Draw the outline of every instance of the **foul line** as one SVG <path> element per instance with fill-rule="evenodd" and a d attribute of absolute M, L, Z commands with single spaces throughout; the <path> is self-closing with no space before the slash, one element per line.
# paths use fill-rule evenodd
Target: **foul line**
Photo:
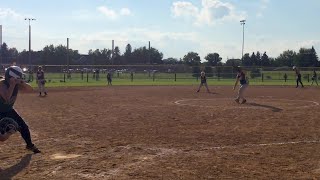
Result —
<path fill-rule="evenodd" d="M 241 147 L 258 147 L 275 146 L 288 145 L 305 144 L 311 144 L 320 143 L 320 141 L 316 140 L 311 140 L 313 141 L 296 141 L 286 142 L 270 143 L 254 144 L 246 144 L 230 146 L 219 146 L 207 148 L 210 149 L 235 149 Z"/>

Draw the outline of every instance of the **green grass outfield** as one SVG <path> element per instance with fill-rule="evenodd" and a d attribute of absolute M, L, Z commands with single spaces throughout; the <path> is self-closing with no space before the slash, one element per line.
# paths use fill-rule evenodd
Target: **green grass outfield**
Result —
<path fill-rule="evenodd" d="M 153 82 L 153 79 L 135 79 L 132 81 L 129 79 L 119 79 L 115 78 L 112 82 L 113 85 L 133 85 L 131 86 L 138 85 L 155 85 L 153 86 L 160 85 L 199 85 L 200 81 L 198 81 L 195 79 L 177 79 L 177 81 L 174 81 L 174 79 L 155 79 Z M 66 82 L 54 81 L 53 81 L 46 83 L 46 87 L 67 87 L 98 86 L 106 86 L 107 82 L 103 79 L 98 81 L 92 80 L 88 82 L 83 80 L 66 80 Z M 264 82 L 251 80 L 249 85 L 267 85 L 290 86 L 295 86 L 295 82 L 294 80 L 290 80 L 286 82 L 273 80 L 274 81 L 266 81 Z M 230 86 L 234 85 L 235 80 L 231 79 L 219 79 L 221 80 L 213 79 L 208 79 L 207 81 L 209 86 L 220 85 L 230 85 Z M 36 83 L 34 81 L 30 83 L 33 87 L 37 87 Z M 309 82 L 309 84 L 306 80 L 304 83 L 306 85 L 312 84 Z"/>
<path fill-rule="evenodd" d="M 200 78 L 193 77 L 191 73 L 177 73 L 175 77 L 175 73 L 159 73 L 155 74 L 154 78 L 147 73 L 135 73 L 133 81 L 131 81 L 131 77 L 129 73 L 114 74 L 112 84 L 115 85 L 199 85 L 200 81 Z M 47 80 L 46 87 L 70 87 L 93 86 L 107 86 L 106 74 L 100 74 L 100 78 L 98 81 L 93 78 L 93 74 L 83 74 L 83 76 L 79 73 L 73 73 L 71 79 L 67 79 L 65 74 L 61 73 L 46 73 L 46 78 Z M 264 75 L 264 80 L 260 77 L 255 78 L 250 80 L 250 85 L 265 85 L 288 86 L 295 86 L 295 77 L 293 73 L 289 74 L 287 82 L 284 81 L 282 77 L 282 72 L 265 72 Z M 235 79 L 217 79 L 217 77 L 207 77 L 207 81 L 209 85 L 234 85 Z M 303 78 L 302 80 L 305 85 L 312 84 L 307 79 Z M 37 86 L 34 80 L 33 82 L 29 83 L 34 87 Z"/>

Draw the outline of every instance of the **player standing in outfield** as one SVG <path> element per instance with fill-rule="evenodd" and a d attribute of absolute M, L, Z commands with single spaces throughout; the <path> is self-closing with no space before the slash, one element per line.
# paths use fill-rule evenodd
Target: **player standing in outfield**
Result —
<path fill-rule="evenodd" d="M 45 90 L 45 85 L 46 81 L 44 77 L 44 71 L 43 71 L 41 66 L 39 66 L 38 69 L 37 73 L 37 77 L 36 78 L 39 90 L 39 96 L 43 95 L 42 94 L 42 91 L 46 97 L 47 94 L 46 89 Z"/>
<path fill-rule="evenodd" d="M 240 103 L 240 99 L 242 99 L 241 105 L 242 104 L 246 103 L 247 100 L 244 97 L 244 93 L 247 87 L 248 87 L 248 83 L 249 83 L 246 77 L 246 75 L 245 73 L 242 69 L 242 68 L 238 66 L 236 69 L 237 69 L 237 74 L 235 84 L 233 88 L 234 91 L 235 89 L 239 82 L 240 82 L 240 89 L 239 87 L 237 98 L 234 100 L 238 103 Z"/>
<path fill-rule="evenodd" d="M 315 68 L 313 71 L 312 81 L 312 85 L 311 83 L 312 86 L 315 81 L 318 86 L 318 84 L 317 80 L 318 80 L 317 74 Z"/>
<path fill-rule="evenodd" d="M 206 88 L 208 93 L 210 93 L 210 91 L 207 84 L 207 80 L 205 74 L 205 73 L 203 70 L 201 73 L 200 79 L 201 77 L 201 82 L 197 91 L 198 92 L 200 92 L 200 88 L 204 85 Z"/>
<path fill-rule="evenodd" d="M 1 122 L 0 120 L 1 129 L 6 128 L 1 126 L 7 125 L 2 122 L 5 120 L 11 119 L 15 121 L 18 127 L 11 127 L 16 125 L 12 124 L 9 131 L 6 130 L 4 134 L 0 132 L 1 136 L 0 141 L 4 141 L 8 139 L 11 134 L 16 131 L 19 131 L 22 137 L 26 143 L 26 148 L 36 153 L 40 153 L 40 151 L 32 142 L 30 132 L 28 126 L 19 114 L 15 110 L 13 107 L 18 95 L 19 90 L 27 92 L 32 92 L 33 90 L 31 86 L 25 82 L 22 78 L 23 72 L 20 67 L 16 66 L 10 66 L 5 72 L 5 79 L 0 81 L 0 116 Z"/>
<path fill-rule="evenodd" d="M 293 66 L 293 70 L 295 71 L 296 77 L 296 88 L 298 88 L 299 84 L 300 83 L 303 88 L 304 86 L 301 80 L 301 74 L 299 69 L 295 66 Z"/>
<path fill-rule="evenodd" d="M 107 74 L 107 79 L 108 85 L 112 85 L 112 80 L 111 73 L 109 71 Z"/>

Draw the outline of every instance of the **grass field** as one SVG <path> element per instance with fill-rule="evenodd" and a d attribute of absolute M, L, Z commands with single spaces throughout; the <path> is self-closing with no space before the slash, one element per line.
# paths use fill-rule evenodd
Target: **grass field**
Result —
<path fill-rule="evenodd" d="M 131 81 L 131 75 L 128 73 L 122 73 L 120 74 L 114 74 L 112 84 L 115 85 L 197 85 L 201 82 L 195 77 L 193 77 L 191 73 L 180 73 L 175 75 L 174 73 L 158 73 L 153 76 L 146 73 L 135 73 Z M 72 78 L 68 79 L 65 74 L 61 73 L 47 73 L 46 76 L 47 82 L 46 87 L 67 87 L 90 86 L 106 86 L 107 83 L 105 74 L 101 74 L 99 80 L 94 79 L 92 74 L 84 74 L 82 77 L 80 73 L 72 73 Z M 295 78 L 293 74 L 288 74 L 288 79 L 286 83 L 282 77 L 283 72 L 264 72 L 264 78 L 260 77 L 250 78 L 250 85 L 270 85 L 291 86 L 295 86 Z M 208 77 L 208 85 L 233 85 L 235 80 L 234 78 L 228 78 Z M 306 85 L 311 84 L 311 79 L 304 78 L 303 77 L 303 81 Z M 37 86 L 34 80 L 31 85 L 35 87 Z"/>

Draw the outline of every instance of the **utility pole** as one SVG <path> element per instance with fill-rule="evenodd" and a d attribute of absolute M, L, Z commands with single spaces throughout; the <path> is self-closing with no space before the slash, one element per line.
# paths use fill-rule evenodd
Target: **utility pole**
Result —
<path fill-rule="evenodd" d="M 31 61 L 31 28 L 30 21 L 34 21 L 37 19 L 31 18 L 25 18 L 25 20 L 28 20 L 29 24 L 29 70 L 31 70 L 32 69 L 31 64 L 32 64 Z"/>
<path fill-rule="evenodd" d="M 246 20 L 241 20 L 240 22 L 243 27 L 243 36 L 242 49 L 242 53 L 241 64 L 243 64 L 243 59 L 244 45 L 244 27 Z"/>

